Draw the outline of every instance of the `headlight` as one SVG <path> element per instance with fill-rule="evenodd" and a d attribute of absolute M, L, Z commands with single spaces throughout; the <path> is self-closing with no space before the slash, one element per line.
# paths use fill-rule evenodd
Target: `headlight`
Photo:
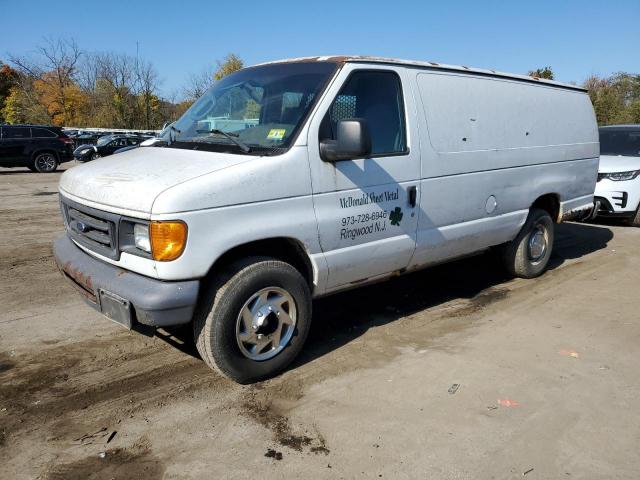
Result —
<path fill-rule="evenodd" d="M 134 235 L 134 243 L 136 247 L 146 252 L 151 253 L 151 244 L 149 236 L 149 226 L 145 224 L 135 224 L 133 229 Z"/>
<path fill-rule="evenodd" d="M 609 179 L 615 181 L 626 181 L 635 179 L 640 174 L 640 170 L 634 170 L 636 171 L 615 172 L 602 174 L 604 178 Z"/>
<path fill-rule="evenodd" d="M 150 237 L 151 251 L 153 259 L 160 261 L 170 261 L 179 257 L 182 253 L 186 245 L 187 233 L 187 227 L 185 223 L 180 221 L 152 221 L 150 224 Z"/>
<path fill-rule="evenodd" d="M 83 155 L 88 153 L 91 149 L 87 148 L 88 149 L 84 149 L 80 151 L 80 154 Z"/>

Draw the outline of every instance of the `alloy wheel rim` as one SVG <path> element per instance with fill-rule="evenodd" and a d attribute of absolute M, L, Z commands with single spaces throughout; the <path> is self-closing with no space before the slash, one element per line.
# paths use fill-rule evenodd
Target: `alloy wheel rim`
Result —
<path fill-rule="evenodd" d="M 38 166 L 40 170 L 45 171 L 49 171 L 55 168 L 55 158 L 50 154 L 45 154 L 38 157 Z"/>
<path fill-rule="evenodd" d="M 236 321 L 236 338 L 239 349 L 244 356 L 255 361 L 263 361 L 275 357 L 286 347 L 294 333 L 297 317 L 297 309 L 292 296 L 286 291 L 278 287 L 269 287 L 261 290 L 252 295 L 242 307 Z"/>

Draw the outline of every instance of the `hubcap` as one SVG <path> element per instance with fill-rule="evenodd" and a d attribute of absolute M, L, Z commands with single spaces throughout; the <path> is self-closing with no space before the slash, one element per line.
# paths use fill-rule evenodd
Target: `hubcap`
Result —
<path fill-rule="evenodd" d="M 548 240 L 546 230 L 542 225 L 537 225 L 533 231 L 530 235 L 528 244 L 529 250 L 529 257 L 532 261 L 536 262 L 543 258 L 547 250 L 547 246 Z"/>
<path fill-rule="evenodd" d="M 242 308 L 238 316 L 236 324 L 236 339 L 241 352 L 246 357 L 255 361 L 263 361 L 274 357 L 284 349 L 292 337 L 295 327 L 297 316 L 297 312 L 294 300 L 289 293 L 279 287 L 268 287 L 252 295 Z"/>
<path fill-rule="evenodd" d="M 55 168 L 55 158 L 50 154 L 45 154 L 38 157 L 37 163 L 38 161 L 38 166 L 41 171 L 47 171 L 51 170 Z"/>

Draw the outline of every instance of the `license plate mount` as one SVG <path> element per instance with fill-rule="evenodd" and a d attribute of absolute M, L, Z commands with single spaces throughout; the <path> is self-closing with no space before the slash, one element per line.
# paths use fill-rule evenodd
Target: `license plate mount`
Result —
<path fill-rule="evenodd" d="M 99 290 L 100 302 L 100 309 L 102 314 L 111 320 L 129 329 L 132 329 L 132 318 L 131 305 L 129 301 L 115 294 L 102 289 Z"/>

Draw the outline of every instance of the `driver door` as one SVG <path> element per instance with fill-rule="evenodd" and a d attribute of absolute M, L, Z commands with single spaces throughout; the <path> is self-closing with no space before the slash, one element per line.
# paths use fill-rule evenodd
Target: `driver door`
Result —
<path fill-rule="evenodd" d="M 348 64 L 343 67 L 322 101 L 310 125 L 308 141 L 314 205 L 318 224 L 320 243 L 328 265 L 327 291 L 335 290 L 348 285 L 385 276 L 407 267 L 415 249 L 419 199 L 420 154 L 418 146 L 412 143 L 412 139 L 417 139 L 414 104 L 412 94 L 402 68 Z M 319 145 L 322 140 L 333 138 L 337 121 L 349 118 L 363 118 L 366 122 L 372 139 L 372 154 L 367 158 L 329 162 L 320 159 Z"/>

